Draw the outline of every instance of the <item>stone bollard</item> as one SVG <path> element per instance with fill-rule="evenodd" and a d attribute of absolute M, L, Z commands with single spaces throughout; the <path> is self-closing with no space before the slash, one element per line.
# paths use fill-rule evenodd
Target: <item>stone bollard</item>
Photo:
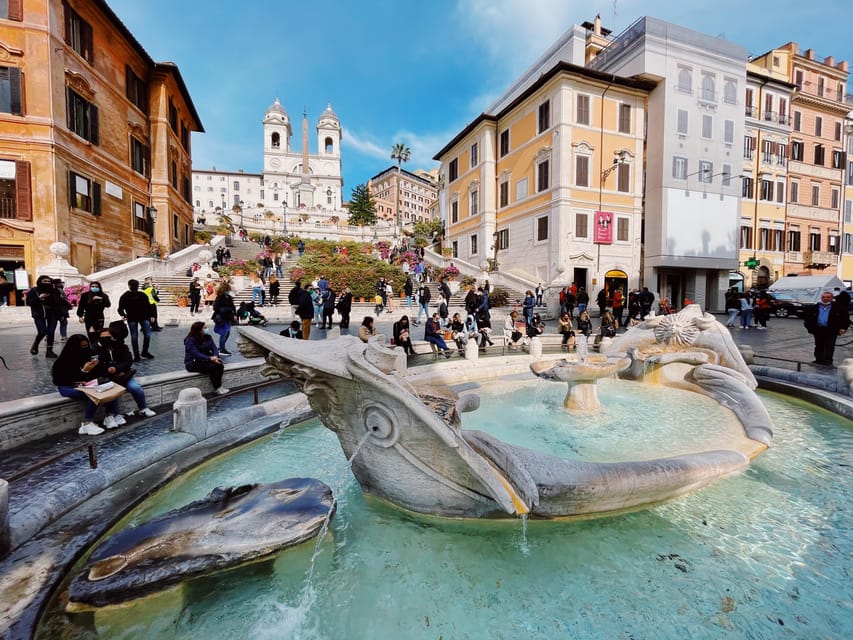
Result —
<path fill-rule="evenodd" d="M 476 363 L 479 358 L 479 346 L 476 340 L 472 338 L 468 340 L 465 346 L 465 359 L 472 362 Z"/>
<path fill-rule="evenodd" d="M 853 397 L 853 358 L 845 358 L 837 369 L 837 392 Z"/>
<path fill-rule="evenodd" d="M 205 439 L 207 432 L 207 402 L 202 395 L 200 389 L 190 387 L 181 390 L 178 397 L 173 406 L 173 431 L 188 433 L 192 435 L 198 440 Z"/>
<path fill-rule="evenodd" d="M 11 547 L 11 538 L 9 522 L 9 496 L 8 483 L 5 479 L 0 479 L 0 558 L 3 558 L 9 551 Z"/>
<path fill-rule="evenodd" d="M 541 339 L 537 337 L 533 337 L 530 341 L 529 350 L 529 356 L 538 358 L 542 356 L 542 344 Z"/>

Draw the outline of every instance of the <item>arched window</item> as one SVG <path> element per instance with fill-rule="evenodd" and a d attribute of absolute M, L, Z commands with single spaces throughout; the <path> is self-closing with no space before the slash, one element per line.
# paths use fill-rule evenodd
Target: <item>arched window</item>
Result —
<path fill-rule="evenodd" d="M 332 192 L 331 188 L 328 188 L 326 192 L 327 198 L 327 204 L 330 205 L 332 204 Z"/>
<path fill-rule="evenodd" d="M 692 69 L 685 67 L 680 67 L 678 75 L 678 89 L 685 92 L 692 92 Z"/>
<path fill-rule="evenodd" d="M 280 148 L 280 134 L 277 132 L 273 132 L 271 136 L 271 144 L 272 148 Z"/>
<path fill-rule="evenodd" d="M 330 154 L 334 152 L 334 143 L 332 138 L 330 137 L 326 137 L 324 142 L 325 150 L 326 154 Z"/>
<path fill-rule="evenodd" d="M 715 101 L 715 79 L 713 75 L 708 73 L 703 73 L 702 78 L 701 99 L 709 101 Z"/>

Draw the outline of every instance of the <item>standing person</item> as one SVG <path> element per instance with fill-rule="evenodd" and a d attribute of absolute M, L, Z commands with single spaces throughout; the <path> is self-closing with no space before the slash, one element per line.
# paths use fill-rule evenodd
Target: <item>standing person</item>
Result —
<path fill-rule="evenodd" d="M 271 274 L 269 278 L 269 291 L 270 305 L 277 306 L 278 302 L 278 298 L 280 294 L 280 284 L 275 274 Z"/>
<path fill-rule="evenodd" d="M 414 355 L 413 346 L 411 341 L 410 332 L 411 329 L 408 316 L 404 314 L 398 321 L 394 323 L 392 329 L 394 341 L 394 344 L 403 348 L 405 354 L 410 355 Z"/>
<path fill-rule="evenodd" d="M 57 278 L 58 279 L 53 279 L 53 284 L 59 294 L 60 300 L 60 312 L 58 320 L 60 335 L 60 342 L 65 342 L 67 338 L 67 332 L 69 313 L 72 307 L 66 296 L 62 280 Z"/>
<path fill-rule="evenodd" d="M 422 283 L 417 290 L 418 312 L 417 316 L 414 322 L 415 326 L 420 324 L 421 313 L 425 313 L 425 318 L 428 320 L 430 316 L 429 309 L 429 303 L 431 299 L 431 293 L 429 288 L 426 284 Z"/>
<path fill-rule="evenodd" d="M 219 340 L 218 355 L 225 356 L 229 356 L 233 354 L 227 350 L 227 341 L 230 335 L 232 325 L 238 321 L 237 313 L 233 298 L 234 294 L 228 281 L 223 281 L 217 291 L 217 296 L 214 302 L 213 307 L 214 332 L 219 336 Z"/>
<path fill-rule="evenodd" d="M 523 302 L 523 312 L 525 324 L 528 328 L 531 325 L 533 316 L 533 311 L 535 304 L 535 298 L 531 290 L 527 290 Z"/>
<path fill-rule="evenodd" d="M 596 302 L 599 309 L 599 318 L 603 317 L 607 304 L 607 296 L 606 291 L 603 287 L 598 293 Z"/>
<path fill-rule="evenodd" d="M 97 404 L 82 391 L 78 387 L 87 382 L 96 379 L 97 373 L 98 359 L 91 347 L 87 336 L 81 334 L 71 335 L 52 368 L 52 380 L 61 396 L 85 401 L 84 418 L 77 432 L 82 435 L 99 435 L 105 431 L 94 422 Z M 110 401 L 106 410 L 117 412 L 117 401 Z"/>
<path fill-rule="evenodd" d="M 30 350 L 31 355 L 38 355 L 39 346 L 42 339 L 46 339 L 46 349 L 45 358 L 56 358 L 57 354 L 53 350 L 56 328 L 61 311 L 61 300 L 50 276 L 44 275 L 38 277 L 36 285 L 27 292 L 26 303 L 30 308 L 32 318 L 36 328 L 37 334 Z"/>
<path fill-rule="evenodd" d="M 753 314 L 754 314 L 757 330 L 766 330 L 771 308 L 769 298 L 766 291 L 761 291 L 755 299 Z"/>
<path fill-rule="evenodd" d="M 740 301 L 741 329 L 749 330 L 751 325 L 753 306 L 752 301 L 748 293 L 742 293 L 740 296 Z"/>
<path fill-rule="evenodd" d="M 136 370 L 132 366 L 132 360 L 130 351 L 124 341 L 128 332 L 127 327 L 123 321 L 116 321 L 99 331 L 99 346 L 95 349 L 98 356 L 98 374 L 105 376 L 111 381 L 124 386 L 134 399 L 137 405 L 137 410 L 128 415 L 138 415 L 146 417 L 152 417 L 157 414 L 148 407 L 143 389 L 135 377 Z M 107 415 L 104 424 L 108 429 L 127 424 L 124 418 L 117 409 L 111 416 Z"/>
<path fill-rule="evenodd" d="M 131 278 L 128 282 L 128 290 L 119 298 L 118 311 L 119 315 L 127 321 L 130 332 L 134 361 L 141 361 L 140 355 L 148 359 L 155 358 L 149 351 L 151 335 L 151 323 L 153 316 L 152 306 L 148 295 L 139 290 L 139 281 Z M 138 333 L 141 327 L 143 335 L 143 342 L 141 354 L 139 350 Z"/>
<path fill-rule="evenodd" d="M 15 290 L 14 284 L 10 283 L 6 277 L 4 272 L 0 269 L 0 308 L 8 306 L 11 293 Z"/>
<path fill-rule="evenodd" d="M 444 352 L 446 358 L 450 359 L 451 355 L 449 348 L 440 334 L 440 326 L 438 313 L 434 313 L 432 317 L 427 318 L 425 326 L 424 340 L 435 345 Z"/>
<path fill-rule="evenodd" d="M 535 302 L 536 306 L 544 306 L 543 301 L 544 289 L 540 281 L 535 289 L 535 296 L 536 300 Z"/>
<path fill-rule="evenodd" d="M 111 302 L 107 294 L 103 291 L 103 287 L 99 281 L 94 281 L 90 283 L 89 290 L 81 294 L 76 313 L 80 321 L 84 323 L 84 327 L 92 345 L 95 345 L 98 341 L 98 336 L 103 328 L 105 320 L 104 309 L 111 307 Z"/>
<path fill-rule="evenodd" d="M 641 318 L 644 319 L 649 315 L 652 305 L 654 302 L 654 294 L 649 291 L 648 287 L 644 287 L 638 296 L 638 301 L 640 306 Z"/>
<path fill-rule="evenodd" d="M 362 342 L 367 343 L 370 337 L 376 335 L 376 331 L 374 325 L 374 319 L 370 316 L 365 316 L 358 331 L 358 337 Z"/>
<path fill-rule="evenodd" d="M 814 364 L 832 366 L 837 337 L 845 334 L 850 325 L 848 303 L 845 296 L 840 296 L 840 300 L 833 300 L 833 295 L 831 291 L 823 291 L 818 304 L 807 309 L 804 321 L 805 328 L 814 338 Z"/>
<path fill-rule="evenodd" d="M 162 331 L 162 327 L 158 323 L 158 303 L 160 302 L 159 293 L 150 277 L 146 277 L 142 291 L 148 296 L 151 307 L 151 331 Z"/>
<path fill-rule="evenodd" d="M 194 277 L 189 286 L 188 295 L 190 302 L 190 314 L 191 316 L 199 312 L 203 288 L 203 286 L 198 277 Z"/>
<path fill-rule="evenodd" d="M 313 318 L 315 325 L 319 327 L 321 323 L 323 304 L 320 290 L 316 287 L 310 286 L 305 288 L 307 288 L 312 301 L 314 312 L 314 318 Z"/>
<path fill-rule="evenodd" d="M 385 286 L 385 298 L 387 305 L 387 313 L 392 313 L 394 310 L 394 300 L 393 296 L 394 294 L 392 285 L 390 280 L 387 280 Z"/>
<path fill-rule="evenodd" d="M 572 292 L 569 288 L 567 288 L 565 297 L 566 307 L 566 311 L 571 319 L 575 316 L 573 314 L 577 301 L 576 294 Z"/>
<path fill-rule="evenodd" d="M 302 325 L 302 333 L 304 341 L 310 338 L 312 322 L 314 315 L 314 306 L 310 291 L 311 287 L 310 283 L 305 285 L 305 288 L 300 290 L 298 294 L 298 301 L 296 310 L 296 314 L 300 318 Z"/>
<path fill-rule="evenodd" d="M 406 280 L 404 284 L 404 294 L 406 298 L 407 309 L 411 312 L 412 306 L 412 301 L 414 286 L 411 275 L 407 275 Z"/>
<path fill-rule="evenodd" d="M 447 326 L 447 322 L 449 315 L 449 311 L 447 303 L 443 293 L 439 293 L 437 305 L 438 307 L 438 315 L 440 319 L 440 326 L 445 327 Z"/>
<path fill-rule="evenodd" d="M 296 318 L 297 312 L 297 308 L 299 304 L 302 288 L 301 281 L 297 279 L 294 283 L 294 285 L 288 294 L 288 302 L 291 306 L 292 316 Z"/>
<path fill-rule="evenodd" d="M 613 314 L 616 328 L 622 327 L 623 323 L 624 299 L 621 287 L 617 288 L 613 294 L 612 305 Z"/>
<path fill-rule="evenodd" d="M 251 286 L 252 290 L 252 302 L 259 306 L 263 306 L 263 296 L 264 282 L 257 272 L 253 271 L 250 275 Z"/>
<path fill-rule="evenodd" d="M 276 253 L 274 259 L 275 274 L 277 278 L 283 278 L 282 262 L 282 258 L 280 253 Z"/>
<path fill-rule="evenodd" d="M 727 327 L 732 328 L 736 326 L 737 318 L 740 311 L 740 302 L 737 290 L 733 286 L 727 293 L 725 297 L 725 307 L 728 314 L 728 319 L 726 323 Z"/>
<path fill-rule="evenodd" d="M 343 292 L 337 303 L 337 310 L 341 316 L 340 327 L 342 329 L 348 329 L 349 326 L 353 295 L 349 287 L 345 287 Z"/>
<path fill-rule="evenodd" d="M 322 320 L 321 330 L 332 329 L 333 325 L 333 316 L 335 308 L 336 297 L 336 293 L 333 289 L 329 287 L 322 294 L 323 301 Z"/>
<path fill-rule="evenodd" d="M 445 278 L 441 278 L 438 285 L 441 292 L 444 296 L 444 298 L 448 305 L 449 305 L 451 298 L 452 294 L 449 286 L 447 283 Z"/>
<path fill-rule="evenodd" d="M 479 305 L 479 298 L 477 293 L 473 285 L 468 288 L 468 291 L 464 299 L 464 304 L 466 311 L 468 315 L 474 314 L 477 310 Z"/>
<path fill-rule="evenodd" d="M 303 256 L 305 248 L 305 243 L 300 238 L 297 243 L 298 256 L 301 257 Z"/>
<path fill-rule="evenodd" d="M 184 339 L 185 353 L 184 364 L 187 371 L 207 374 L 216 393 L 220 395 L 228 394 L 229 389 L 222 386 L 222 379 L 224 371 L 224 365 L 220 357 L 215 343 L 204 322 L 198 321 L 191 325 L 189 333 Z"/>
<path fill-rule="evenodd" d="M 209 277 L 207 277 L 204 284 L 204 292 L 205 306 L 212 306 L 214 301 L 216 297 L 216 286 L 213 280 Z"/>
<path fill-rule="evenodd" d="M 589 302 L 589 296 L 584 287 L 580 287 L 576 295 L 577 307 L 579 314 L 587 310 Z"/>

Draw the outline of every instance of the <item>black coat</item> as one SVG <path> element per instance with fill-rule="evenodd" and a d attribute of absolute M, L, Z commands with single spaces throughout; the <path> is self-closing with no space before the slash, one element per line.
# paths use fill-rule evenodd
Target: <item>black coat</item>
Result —
<path fill-rule="evenodd" d="M 27 292 L 26 299 L 26 303 L 30 308 L 32 318 L 51 319 L 53 318 L 58 319 L 63 313 L 61 298 L 59 292 L 51 285 L 48 290 L 39 290 L 37 286 L 32 288 Z"/>
<path fill-rule="evenodd" d="M 91 291 L 86 291 L 81 296 L 78 304 L 77 317 L 84 317 L 90 320 L 104 320 L 104 309 L 111 306 L 111 302 L 107 294 L 103 292 L 94 293 Z"/>
<path fill-rule="evenodd" d="M 123 293 L 119 300 L 118 311 L 120 315 L 130 321 L 137 321 L 148 320 L 154 317 L 154 311 L 147 294 L 140 290 L 132 291 L 130 290 Z"/>

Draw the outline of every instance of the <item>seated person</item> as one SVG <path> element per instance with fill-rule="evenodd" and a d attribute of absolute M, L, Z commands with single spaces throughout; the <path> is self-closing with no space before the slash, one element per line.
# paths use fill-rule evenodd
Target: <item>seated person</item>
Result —
<path fill-rule="evenodd" d="M 577 327 L 579 332 L 583 335 L 587 337 L 591 336 L 592 328 L 592 324 L 591 319 L 588 312 L 585 310 L 579 313 L 577 321 Z"/>
<path fill-rule="evenodd" d="M 474 340 L 477 344 L 479 348 L 482 338 L 482 334 L 480 333 L 479 328 L 474 315 L 473 314 L 469 314 L 466 319 L 464 325 L 464 332 L 469 340 Z"/>
<path fill-rule="evenodd" d="M 492 331 L 489 313 L 487 309 L 485 312 L 479 310 L 476 319 L 481 338 L 479 343 L 482 350 L 487 346 L 493 346 L 494 342 L 490 338 Z"/>
<path fill-rule="evenodd" d="M 358 333 L 359 338 L 362 342 L 367 343 L 369 338 L 376 335 L 376 331 L 374 325 L 374 318 L 370 316 L 365 316 L 359 328 Z"/>
<path fill-rule="evenodd" d="M 616 333 L 615 322 L 613 315 L 610 311 L 605 311 L 601 318 L 600 335 L 602 337 L 608 337 L 610 338 L 615 337 Z"/>
<path fill-rule="evenodd" d="M 374 309 L 375 314 L 377 315 L 381 314 L 384 308 L 384 302 L 381 294 L 377 293 L 374 297 L 375 308 Z"/>
<path fill-rule="evenodd" d="M 295 319 L 287 328 L 281 331 L 279 335 L 286 337 L 297 339 L 303 339 L 302 332 L 301 323 Z"/>
<path fill-rule="evenodd" d="M 219 351 L 205 323 L 200 320 L 192 324 L 188 335 L 184 338 L 185 354 L 184 363 L 187 371 L 207 374 L 216 393 L 220 395 L 227 394 L 230 390 L 222 386 L 222 379 L 224 371 L 224 365 L 219 356 Z"/>
<path fill-rule="evenodd" d="M 410 334 L 410 323 L 407 315 L 403 315 L 398 321 L 393 324 L 393 334 L 394 344 L 403 348 L 404 352 L 408 355 L 414 355 Z"/>
<path fill-rule="evenodd" d="M 465 330 L 465 326 L 458 312 L 453 314 L 450 320 L 449 327 L 451 331 L 451 337 L 455 342 L 460 356 L 464 356 L 464 352 L 468 341 L 468 335 Z"/>
<path fill-rule="evenodd" d="M 241 302 L 237 310 L 238 323 L 245 322 L 250 325 L 254 325 L 267 326 L 268 320 L 256 308 L 253 302 Z"/>
<path fill-rule="evenodd" d="M 539 314 L 538 313 L 534 313 L 529 324 L 527 325 L 525 338 L 529 341 L 529 339 L 541 335 L 544 331 L 544 325 Z"/>
<path fill-rule="evenodd" d="M 440 328 L 439 315 L 436 311 L 432 317 L 428 318 L 425 325 L 424 340 L 425 340 L 435 345 L 444 352 L 446 358 L 450 358 L 451 354 L 449 349 L 443 338 L 440 334 Z"/>
<path fill-rule="evenodd" d="M 522 332 L 517 329 L 516 325 L 519 315 L 517 311 L 513 310 L 505 319 L 503 332 L 505 340 L 510 349 L 514 349 L 518 347 L 518 343 L 523 337 Z"/>
<path fill-rule="evenodd" d="M 59 393 L 64 397 L 85 400 L 84 419 L 77 433 L 83 435 L 98 435 L 105 431 L 94 422 L 94 418 L 97 406 L 91 398 L 78 388 L 87 382 L 97 379 L 98 357 L 91 348 L 88 336 L 77 334 L 69 337 L 67 342 L 52 367 L 52 379 Z M 118 400 L 107 402 L 107 414 L 114 417 L 118 412 Z"/>
<path fill-rule="evenodd" d="M 124 386 L 134 399 L 137 405 L 137 410 L 128 415 L 151 417 L 157 414 L 147 406 L 144 390 L 135 378 L 136 370 L 132 367 L 133 359 L 130 351 L 124 341 L 128 333 L 127 325 L 122 321 L 115 321 L 100 331 L 97 352 L 99 358 L 98 373 L 115 383 Z M 126 421 L 120 413 L 116 413 L 111 421 L 108 415 L 104 423 L 107 428 L 111 428 L 124 425 Z M 113 427 L 109 426 L 112 421 Z"/>
<path fill-rule="evenodd" d="M 562 335 L 561 349 L 566 350 L 570 350 L 575 347 L 576 339 L 574 330 L 572 320 L 568 313 L 563 313 L 558 321 L 558 333 Z"/>

